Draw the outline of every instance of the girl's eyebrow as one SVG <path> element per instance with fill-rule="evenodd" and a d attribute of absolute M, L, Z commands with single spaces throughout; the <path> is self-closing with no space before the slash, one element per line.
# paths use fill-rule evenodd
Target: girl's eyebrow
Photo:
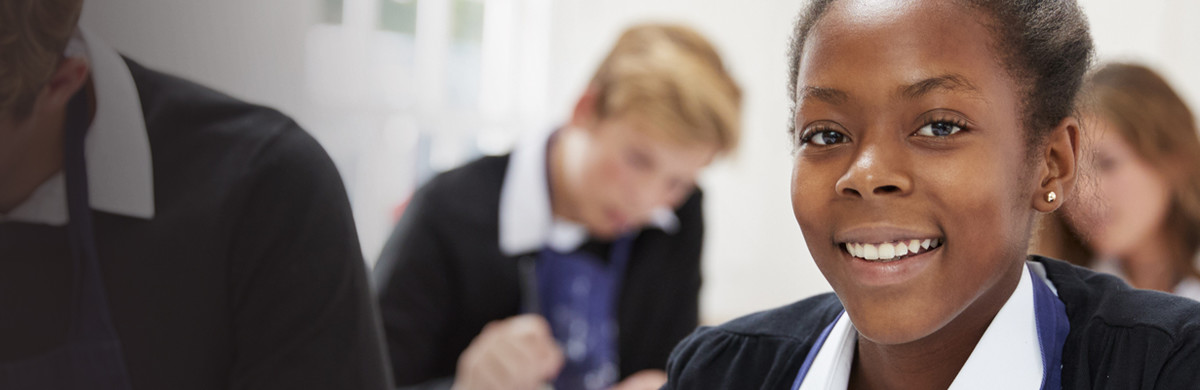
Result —
<path fill-rule="evenodd" d="M 814 98 L 833 105 L 839 105 L 846 102 L 850 98 L 846 92 L 834 88 L 813 86 L 804 86 L 799 91 L 797 101 L 802 101 L 808 98 Z"/>
<path fill-rule="evenodd" d="M 966 78 L 959 74 L 949 73 L 921 80 L 905 86 L 901 86 L 898 90 L 899 95 L 910 100 L 919 98 L 935 90 L 966 92 L 977 97 L 982 96 L 982 91 Z M 833 105 L 840 105 L 850 100 L 849 94 L 844 91 L 835 88 L 816 86 L 803 86 L 797 93 L 798 97 L 797 102 L 810 98 L 814 98 Z"/>
<path fill-rule="evenodd" d="M 966 92 L 978 96 L 982 95 L 980 89 L 973 84 L 966 78 L 958 74 L 951 73 L 925 79 L 899 89 L 899 94 L 907 99 L 917 99 L 934 90 L 942 90 L 950 92 L 957 91 Z"/>

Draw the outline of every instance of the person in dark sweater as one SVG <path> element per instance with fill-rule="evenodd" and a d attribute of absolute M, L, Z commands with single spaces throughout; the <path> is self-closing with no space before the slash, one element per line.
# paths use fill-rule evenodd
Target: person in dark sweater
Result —
<path fill-rule="evenodd" d="M 292 120 L 272 109 L 244 103 L 201 86 L 144 67 L 119 55 L 98 37 L 76 26 L 81 5 L 79 0 L 5 0 L 0 13 L 0 389 L 389 389 L 380 329 L 345 192 L 336 169 L 320 146 Z"/>
<path fill-rule="evenodd" d="M 535 390 L 552 382 L 555 389 L 658 388 L 666 380 L 663 371 L 670 349 L 697 326 L 703 222 L 701 193 L 693 183 L 698 172 L 718 154 L 734 149 L 738 134 L 740 92 L 709 42 L 685 26 L 639 25 L 624 32 L 577 104 L 569 123 L 560 129 L 530 134 L 510 155 L 482 158 L 433 178 L 415 193 L 373 271 L 396 384 L 418 388 Z"/>
<path fill-rule="evenodd" d="M 1065 200 L 1076 179 L 1080 127 L 1073 106 L 1093 51 L 1085 17 L 1074 0 L 920 0 L 903 2 L 816 0 L 803 12 L 796 25 L 791 57 L 794 141 L 793 211 L 813 258 L 835 292 L 695 331 L 671 354 L 666 389 L 1180 389 L 1200 386 L 1200 303 L 1161 293 L 1132 289 L 1119 280 L 1051 259 L 1025 255 L 1035 214 L 1055 211 Z"/>

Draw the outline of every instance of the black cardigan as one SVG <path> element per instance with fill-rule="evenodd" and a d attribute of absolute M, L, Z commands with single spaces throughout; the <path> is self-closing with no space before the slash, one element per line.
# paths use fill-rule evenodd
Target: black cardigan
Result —
<path fill-rule="evenodd" d="M 503 255 L 499 247 L 499 196 L 509 162 L 509 156 L 483 158 L 437 176 L 415 193 L 373 272 L 394 374 L 397 385 L 448 388 L 456 369 L 458 357 L 488 322 L 521 314 L 517 258 Z M 703 229 L 700 192 L 697 188 L 676 212 L 680 225 L 675 235 L 653 228 L 644 229 L 635 241 L 618 302 L 620 377 L 645 369 L 664 369 L 671 349 L 698 325 L 698 295 L 701 282 L 700 257 Z"/>
<path fill-rule="evenodd" d="M 1070 324 L 1070 332 L 1063 351 L 1062 389 L 1200 389 L 1200 302 L 1157 292 L 1133 289 L 1115 277 L 1095 272 L 1052 259 L 1031 255 L 1031 260 L 1043 263 L 1066 308 Z M 789 389 L 820 332 L 844 309 L 835 294 L 826 293 L 779 308 L 749 315 L 714 328 L 701 328 L 685 340 L 672 354 L 668 368 L 669 382 L 664 389 Z"/>
<path fill-rule="evenodd" d="M 337 170 L 320 145 L 288 117 L 272 109 L 248 104 L 195 84 L 127 61 L 142 107 L 152 155 L 155 216 L 149 220 L 93 210 L 93 223 L 100 267 L 112 317 L 134 389 L 384 389 L 388 387 L 379 328 L 348 200 Z M 0 361 L 23 359 L 61 344 L 70 321 L 73 266 L 65 227 L 8 222 L 0 224 Z M 120 183 L 92 182 L 90 186 L 112 186 Z"/>

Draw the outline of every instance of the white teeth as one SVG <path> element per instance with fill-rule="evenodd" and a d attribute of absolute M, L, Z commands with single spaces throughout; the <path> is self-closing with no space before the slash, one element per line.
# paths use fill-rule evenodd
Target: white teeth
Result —
<path fill-rule="evenodd" d="M 896 257 L 895 253 L 895 248 L 893 244 L 889 243 L 884 243 L 879 246 L 879 259 L 884 260 L 888 260 Z"/>
<path fill-rule="evenodd" d="M 844 243 L 844 248 L 851 256 L 868 260 L 875 260 L 888 261 L 922 253 L 937 248 L 941 245 L 941 240 L 936 238 L 920 240 L 915 239 L 908 241 L 888 242 L 877 244 L 849 243 Z"/>
<path fill-rule="evenodd" d="M 869 244 L 863 244 L 863 252 L 862 257 L 868 260 L 875 260 L 879 259 L 879 254 L 877 249 L 875 245 Z"/>

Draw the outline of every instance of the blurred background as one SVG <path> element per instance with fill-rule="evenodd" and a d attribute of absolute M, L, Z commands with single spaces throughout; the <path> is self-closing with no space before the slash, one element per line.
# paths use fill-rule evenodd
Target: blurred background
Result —
<path fill-rule="evenodd" d="M 275 107 L 294 118 L 320 141 L 340 169 L 352 203 L 365 258 L 374 263 L 408 195 L 429 177 L 482 155 L 506 153 L 520 135 L 564 122 L 588 79 L 621 30 L 639 21 L 677 21 L 694 27 L 714 43 L 744 91 L 744 139 L 736 154 L 717 162 L 701 176 L 707 221 L 701 322 L 712 324 L 830 290 L 809 256 L 789 206 L 790 149 L 786 135 L 788 109 L 786 48 L 792 22 L 803 0 L 265 0 L 87 0 L 82 23 L 122 53 L 147 66 L 188 78 L 248 101 Z M 1090 20 L 1100 59 L 1144 62 L 1162 73 L 1192 106 L 1200 100 L 1200 47 L 1200 0 L 1080 0 Z"/>

